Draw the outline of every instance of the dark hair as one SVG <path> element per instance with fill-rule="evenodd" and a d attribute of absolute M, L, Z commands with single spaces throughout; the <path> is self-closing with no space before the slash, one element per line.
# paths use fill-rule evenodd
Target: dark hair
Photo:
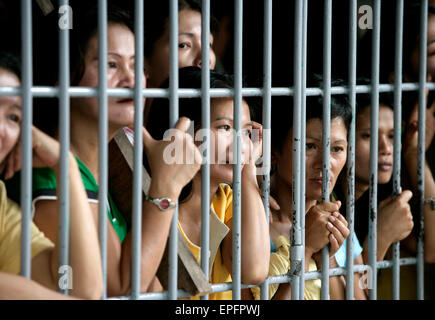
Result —
<path fill-rule="evenodd" d="M 272 149 L 280 151 L 289 132 L 293 127 L 293 112 L 294 104 L 293 97 L 287 96 L 274 96 L 272 99 Z M 344 94 L 336 94 L 331 95 L 330 110 L 331 119 L 342 118 L 342 119 L 348 132 L 349 128 L 352 116 L 351 108 L 347 96 Z M 322 119 L 323 115 L 323 96 L 306 96 L 306 121 L 313 119 Z M 322 87 L 322 78 L 316 75 L 307 82 L 307 87 Z M 330 81 L 332 86 L 341 86 L 345 83 L 339 79 Z"/>
<path fill-rule="evenodd" d="M 78 18 L 80 23 L 75 24 L 70 34 L 70 55 L 71 77 L 71 85 L 77 85 L 83 75 L 85 68 L 84 59 L 89 43 L 90 39 L 98 33 L 98 8 L 94 6 L 82 13 L 83 14 L 78 13 Z M 107 10 L 107 20 L 108 24 L 119 24 L 128 27 L 131 32 L 134 33 L 134 27 L 133 20 L 129 11 L 112 4 L 109 4 Z"/>
<path fill-rule="evenodd" d="M 153 52 L 154 46 L 157 41 L 164 33 L 169 24 L 168 25 L 169 15 L 169 1 L 154 1 L 149 3 L 149 7 L 145 7 L 145 15 L 146 35 L 145 33 L 146 40 L 144 46 L 144 53 L 146 57 L 150 57 Z M 178 0 L 178 12 L 188 9 L 199 12 L 201 15 L 202 9 L 202 5 L 200 0 Z M 210 27 L 212 34 L 216 29 L 217 22 L 214 17 L 211 15 L 210 22 Z"/>
<path fill-rule="evenodd" d="M 150 111 L 147 123 L 147 128 L 151 135 L 156 139 L 162 139 L 165 131 L 169 128 L 169 100 L 165 98 L 154 98 L 150 107 Z M 179 117 L 186 117 L 195 123 L 195 129 L 201 125 L 201 113 L 202 101 L 200 96 L 195 98 L 179 98 Z M 201 68 L 190 66 L 179 69 L 179 88 L 201 88 Z M 225 88 L 229 89 L 233 88 L 234 78 L 232 75 L 210 70 L 210 88 Z M 161 88 L 169 88 L 169 78 L 161 86 Z M 248 102 L 250 110 L 251 118 L 253 114 L 253 109 Z M 219 98 L 212 98 L 212 100 Z"/>
<path fill-rule="evenodd" d="M 0 51 L 0 68 L 11 72 L 14 74 L 21 80 L 21 69 L 20 62 L 17 57 L 10 53 L 6 51 Z"/>

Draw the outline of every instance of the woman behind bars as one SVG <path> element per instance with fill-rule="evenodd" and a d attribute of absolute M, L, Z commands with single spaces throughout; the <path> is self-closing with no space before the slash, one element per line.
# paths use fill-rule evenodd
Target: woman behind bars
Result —
<path fill-rule="evenodd" d="M 94 219 L 98 226 L 98 179 L 100 170 L 98 166 L 99 148 L 98 134 L 99 112 L 98 98 L 71 98 L 71 149 L 77 161 L 88 196 Z M 162 159 L 163 150 L 169 142 L 152 140 L 144 129 L 144 148 L 153 173 L 153 177 L 148 196 L 156 199 L 167 198 L 171 201 L 176 202 L 183 186 L 192 178 L 199 168 L 200 154 L 185 132 L 189 125 L 188 119 L 180 119 L 176 127 L 181 131 L 177 139 L 186 143 L 187 149 L 195 156 L 193 164 L 167 165 Z M 107 49 L 107 84 L 109 88 L 133 88 L 135 84 L 134 66 L 135 62 L 134 36 L 131 16 L 126 12 L 113 6 L 108 6 Z M 117 208 L 109 193 L 107 199 L 107 291 L 109 296 L 128 294 L 131 284 L 131 268 L 132 236 L 122 215 Z M 85 13 L 71 31 L 71 82 L 73 86 L 98 87 L 98 50 L 97 9 Z M 146 292 L 155 275 L 165 248 L 173 212 L 172 208 L 164 212 L 151 202 L 144 201 L 142 217 L 141 258 L 141 292 Z M 34 170 L 35 216 L 35 223 L 52 240 L 57 227 L 53 218 L 57 213 L 56 195 L 52 193 L 57 181 L 51 169 Z M 108 143 L 119 129 L 134 124 L 134 101 L 129 98 L 109 98 L 107 106 L 108 110 Z M 54 127 L 52 132 L 57 138 L 58 132 L 58 122 L 56 118 L 50 120 Z"/>
<path fill-rule="evenodd" d="M 381 93 L 379 103 L 378 138 L 378 173 L 377 250 L 377 260 L 380 261 L 391 257 L 390 245 L 401 240 L 401 257 L 415 256 L 417 251 L 416 246 L 418 225 L 414 229 L 414 220 L 417 224 L 419 215 L 417 201 L 411 208 L 413 193 L 409 190 L 404 190 L 393 200 L 392 195 L 394 128 L 394 112 L 393 95 L 389 93 Z M 363 242 L 363 260 L 368 263 L 369 186 L 370 176 L 370 133 L 371 124 L 370 119 L 371 99 L 370 95 L 362 94 L 357 96 L 357 105 L 355 146 L 355 230 L 359 239 Z M 417 192 L 417 162 L 418 158 L 417 147 L 418 137 L 417 114 L 417 103 L 411 112 L 404 112 L 408 117 L 403 137 L 399 137 L 402 143 L 402 186 Z M 433 211 L 429 203 L 425 203 L 424 207 L 425 223 L 425 236 L 424 240 L 425 252 L 425 260 L 431 263 L 435 246 L 435 219 L 433 219 Z M 415 287 L 415 270 L 413 266 L 402 266 L 401 271 L 401 278 L 402 298 L 415 299 L 413 287 Z M 387 269 L 379 271 L 378 290 L 379 298 L 391 298 L 391 270 Z M 424 171 L 425 179 L 425 195 L 435 195 L 435 182 L 426 160 Z M 426 151 L 433 138 L 435 132 L 432 127 L 435 119 L 434 114 L 429 114 L 428 122 L 429 126 L 426 137 Z M 342 179 L 342 190 L 346 190 L 346 180 Z M 408 102 L 408 95 L 403 100 Z"/>
<path fill-rule="evenodd" d="M 169 69 L 170 65 L 169 56 L 170 54 L 169 49 L 170 45 L 169 5 L 169 1 L 158 1 L 156 2 L 149 2 L 149 6 L 145 5 L 146 23 L 147 31 L 145 45 L 144 49 L 145 53 L 145 57 L 148 87 L 158 88 L 169 76 Z M 178 0 L 178 68 L 190 66 L 202 67 L 202 53 L 201 55 L 202 44 L 201 39 L 202 27 L 201 23 L 202 19 L 201 14 L 202 8 L 201 1 L 197 0 Z M 215 20 L 211 16 L 210 54 L 209 68 L 214 69 L 216 61 L 215 53 L 211 47 L 213 43 L 213 33 L 215 29 Z M 145 113 L 145 121 L 147 121 L 147 117 L 152 99 L 148 99 L 147 106 Z"/>
<path fill-rule="evenodd" d="M 322 156 L 323 152 L 322 137 L 322 97 L 307 97 L 306 128 L 306 152 L 305 165 L 306 169 L 305 184 L 305 272 L 321 269 L 321 249 L 329 244 L 330 257 L 329 262 L 330 268 L 345 266 L 346 249 L 343 244 L 349 235 L 348 223 L 339 212 L 342 202 L 333 200 L 320 203 L 322 196 Z M 272 101 L 274 108 L 272 120 L 272 169 L 270 192 L 280 206 L 280 210 L 272 210 L 272 222 L 270 226 L 271 239 L 273 243 L 269 275 L 286 274 L 290 269 L 289 259 L 290 251 L 290 232 L 293 222 L 292 195 L 293 189 L 292 175 L 293 143 L 293 100 L 289 97 L 274 97 Z M 331 99 L 330 156 L 330 178 L 329 187 L 331 193 L 339 174 L 346 163 L 347 155 L 347 132 L 351 117 L 350 110 L 347 100 L 344 96 L 334 95 Z M 334 276 L 330 280 L 330 299 L 344 299 L 346 282 L 344 276 Z M 269 285 L 269 299 L 291 299 L 291 288 L 290 284 Z M 321 280 L 310 280 L 305 282 L 305 299 L 314 300 L 320 299 Z M 364 300 L 366 296 L 364 289 L 359 285 L 360 275 L 355 273 L 355 298 Z M 362 262 L 360 245 L 354 238 L 354 255 L 355 261 Z M 260 299 L 260 288 L 252 288 L 252 293 L 255 299 Z M 317 87 L 320 82 L 316 81 Z"/>
<path fill-rule="evenodd" d="M 7 197 L 5 185 L 0 180 L 0 299 L 63 299 L 68 297 L 56 292 L 59 288 L 58 276 L 63 275 L 58 272 L 59 248 L 52 243 L 57 243 L 57 231 L 58 215 L 53 215 L 53 224 L 57 226 L 53 231 L 51 241 L 32 223 L 30 231 L 31 251 L 31 277 L 33 281 L 17 276 L 20 270 L 21 222 L 21 211 L 17 204 Z M 67 278 L 71 276 L 72 283 L 66 283 L 67 288 L 71 288 L 71 295 L 84 298 L 99 299 L 102 293 L 102 277 L 100 255 L 96 229 L 76 162 L 70 151 L 69 156 L 70 186 L 70 250 L 69 261 L 71 274 L 64 274 Z M 21 146 L 19 142 L 22 114 L 21 99 L 18 95 L 13 97 L 0 97 L 0 172 L 5 173 L 5 179 L 10 178 L 21 166 Z M 59 143 L 36 128 L 32 126 L 33 166 L 38 167 L 50 167 L 58 176 L 60 151 Z M 0 51 L 0 86 L 20 86 L 20 69 L 18 61 L 15 57 L 8 53 Z"/>
<path fill-rule="evenodd" d="M 232 266 L 233 190 L 232 192 L 234 158 L 233 153 L 234 126 L 233 119 L 233 98 L 212 98 L 210 105 L 210 214 L 210 282 L 215 283 L 231 282 Z M 258 284 L 265 280 L 268 268 L 270 248 L 267 222 L 256 178 L 255 162 L 261 154 L 262 132 L 261 125 L 251 120 L 251 108 L 243 98 L 241 116 L 242 134 L 241 209 L 241 279 L 244 284 Z M 184 189 L 182 198 L 180 198 L 178 228 L 197 260 L 201 261 L 201 170 L 195 176 L 189 185 Z M 169 109 L 168 99 L 154 99 L 147 127 L 151 135 L 160 140 L 167 134 L 166 138 L 170 139 L 171 132 L 164 133 L 168 129 Z M 197 98 L 179 99 L 179 114 L 192 120 L 192 132 L 195 137 L 195 142 L 199 147 L 203 139 L 201 128 L 201 99 Z M 183 88 L 201 88 L 201 70 L 196 67 L 186 67 L 179 70 L 179 85 Z M 233 79 L 228 75 L 210 71 L 210 88 L 233 88 Z M 231 291 L 210 294 L 210 299 L 232 299 Z M 251 132 L 257 130 L 258 138 L 251 140 Z M 167 80 L 162 87 L 169 85 Z"/>

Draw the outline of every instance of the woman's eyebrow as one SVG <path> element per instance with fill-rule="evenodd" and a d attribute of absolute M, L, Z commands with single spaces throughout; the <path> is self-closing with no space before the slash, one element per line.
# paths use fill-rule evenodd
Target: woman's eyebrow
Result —
<path fill-rule="evenodd" d="M 307 134 L 306 138 L 309 139 L 311 139 L 317 141 L 321 142 L 320 141 L 322 140 L 316 137 L 308 136 Z"/>
<path fill-rule="evenodd" d="M 228 117 L 218 117 L 216 120 L 216 121 L 221 120 L 226 120 L 233 121 L 233 119 Z"/>

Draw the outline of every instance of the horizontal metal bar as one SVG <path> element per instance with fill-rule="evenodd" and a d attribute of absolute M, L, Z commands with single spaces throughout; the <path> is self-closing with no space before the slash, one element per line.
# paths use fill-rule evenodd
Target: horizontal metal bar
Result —
<path fill-rule="evenodd" d="M 32 86 L 31 91 L 32 97 L 45 97 L 47 98 L 59 96 L 59 88 L 46 86 Z M 84 87 L 69 87 L 68 94 L 72 97 L 98 97 L 98 88 Z M 134 89 L 120 88 L 108 88 L 107 93 L 109 97 L 117 97 L 121 98 L 128 97 L 133 99 L 134 95 Z M 143 92 L 144 97 L 155 98 L 169 98 L 168 89 L 146 88 Z M 227 97 L 233 97 L 234 93 L 234 89 L 212 88 L 210 91 L 210 98 Z M 23 93 L 20 87 L 0 86 L 0 96 L 19 96 Z M 178 89 L 179 98 L 197 98 L 201 97 L 201 89 Z M 282 87 L 271 88 L 271 94 L 274 96 L 292 96 L 294 92 L 294 88 Z M 264 93 L 262 88 L 242 88 L 242 96 L 263 96 Z M 349 94 L 349 88 L 344 86 L 331 87 L 331 94 Z M 402 87 L 403 91 L 416 91 L 420 88 L 418 83 L 403 83 Z M 322 95 L 324 91 L 320 88 L 306 88 L 306 95 L 311 96 Z M 379 84 L 379 92 L 394 92 L 394 85 L 390 84 Z M 356 93 L 371 93 L 371 85 L 358 85 L 356 88 Z M 426 88 L 430 90 L 435 90 L 435 82 L 427 83 Z"/>

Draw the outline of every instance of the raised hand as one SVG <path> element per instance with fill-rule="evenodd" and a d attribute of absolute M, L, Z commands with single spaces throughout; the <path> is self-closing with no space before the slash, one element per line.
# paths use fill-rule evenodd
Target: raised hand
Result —
<path fill-rule="evenodd" d="M 412 196 L 412 191 L 406 190 L 393 200 L 391 196 L 380 202 L 378 209 L 378 236 L 385 240 L 387 246 L 395 242 L 402 240 L 408 236 L 412 230 L 413 226 L 413 219 L 409 203 L 408 203 Z"/>
<path fill-rule="evenodd" d="M 191 121 L 185 117 L 181 117 L 177 123 L 174 129 L 171 130 L 172 136 L 172 141 L 158 140 L 154 139 L 144 127 L 143 130 L 143 139 L 145 151 L 150 165 L 152 178 L 152 185 L 149 192 L 155 192 L 159 197 L 166 196 L 175 199 L 178 197 L 182 189 L 187 183 L 191 181 L 200 168 L 202 161 L 202 157 L 198 148 L 194 143 L 193 138 L 187 131 L 190 126 Z M 168 160 L 176 160 L 172 162 Z M 175 151 L 175 154 L 170 151 Z"/>

